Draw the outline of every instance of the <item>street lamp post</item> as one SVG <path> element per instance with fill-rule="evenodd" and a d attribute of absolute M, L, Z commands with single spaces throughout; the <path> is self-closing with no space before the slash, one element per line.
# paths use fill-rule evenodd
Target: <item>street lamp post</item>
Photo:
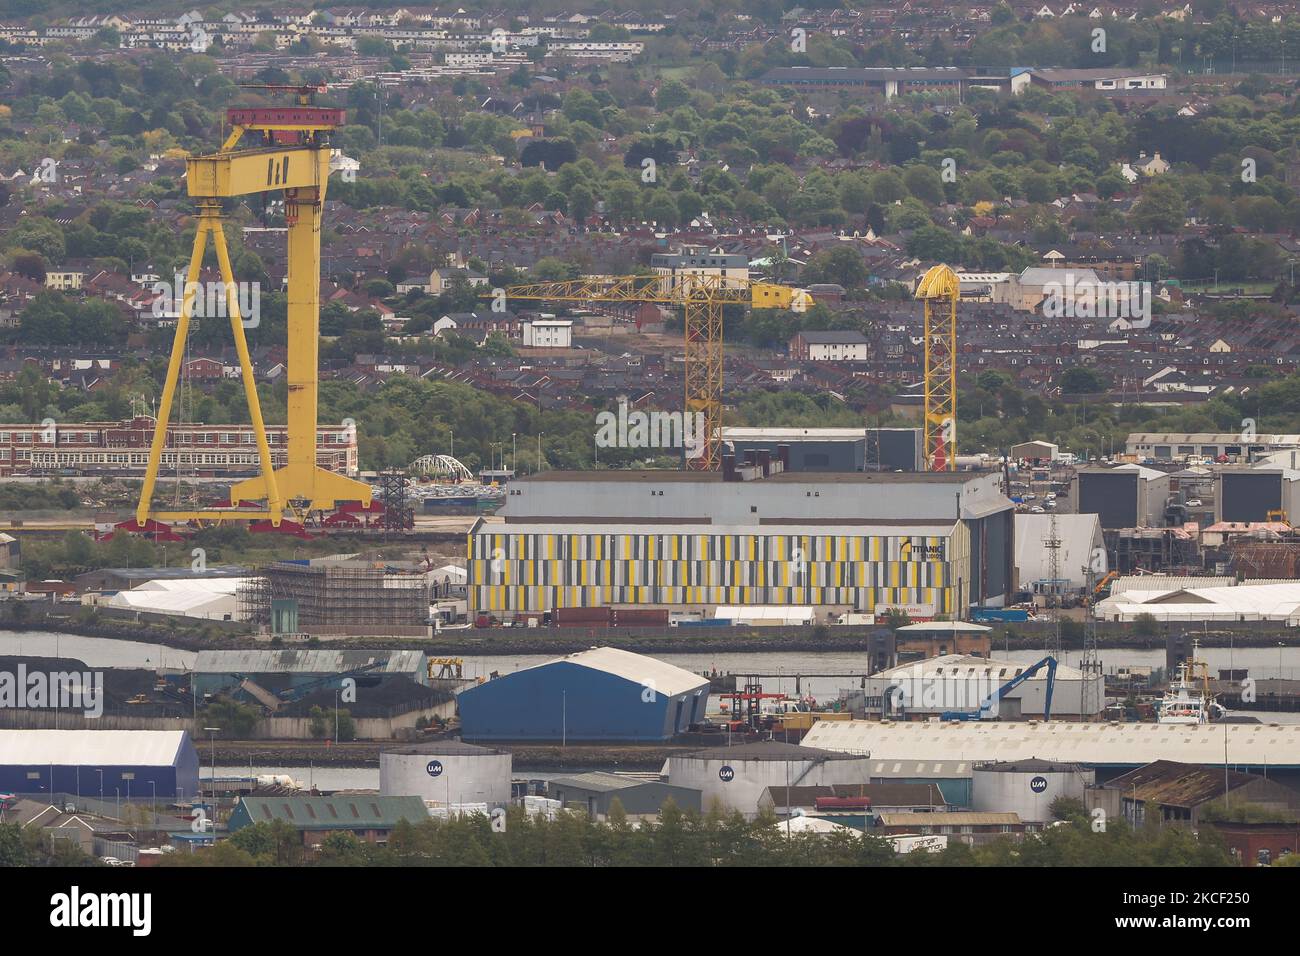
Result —
<path fill-rule="evenodd" d="M 220 732 L 221 728 L 213 727 L 204 727 L 204 731 L 210 733 L 211 773 L 212 804 L 213 814 L 213 818 L 215 821 L 216 797 L 215 756 L 215 733 Z"/>

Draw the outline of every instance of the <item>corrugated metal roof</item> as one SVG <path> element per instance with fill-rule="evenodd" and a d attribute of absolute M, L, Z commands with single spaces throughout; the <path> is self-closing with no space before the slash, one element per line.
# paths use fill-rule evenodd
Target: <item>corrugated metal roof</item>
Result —
<path fill-rule="evenodd" d="M 282 820 L 299 829 L 383 829 L 392 827 L 402 819 L 417 824 L 430 816 L 420 797 L 364 795 L 325 797 L 276 795 L 272 797 L 245 796 L 241 801 L 253 823 Z"/>
<path fill-rule="evenodd" d="M 775 785 L 767 787 L 766 791 L 775 806 L 812 806 L 818 797 L 852 798 L 860 797 L 869 799 L 874 806 L 946 806 L 946 799 L 936 785 L 919 783 L 861 783 L 857 784 L 812 785 L 791 786 Z"/>
<path fill-rule="evenodd" d="M 543 667 L 565 662 L 607 673 L 634 682 L 665 696 L 673 696 L 698 690 L 708 685 L 708 680 L 701 676 L 650 657 L 610 647 L 604 647 L 576 653 L 534 666 Z M 532 668 L 525 668 L 514 673 L 519 673 Z"/>
<path fill-rule="evenodd" d="M 198 652 L 194 668 L 196 673 L 339 673 L 384 660 L 386 665 L 378 670 L 383 673 L 413 673 L 423 676 L 427 667 L 425 653 L 415 650 L 373 651 L 364 650 L 284 649 L 280 650 L 211 650 Z"/>
<path fill-rule="evenodd" d="M 855 755 L 837 752 L 833 749 L 824 750 L 801 744 L 792 744 L 773 740 L 769 740 L 731 746 L 724 746 L 701 749 L 681 756 L 688 758 L 713 760 L 717 759 L 752 760 L 794 760 L 839 759 L 851 758 Z M 668 759 L 676 759 L 676 755 Z"/>
<path fill-rule="evenodd" d="M 1254 775 L 1230 771 L 1226 774 L 1221 768 L 1205 767 L 1172 761 L 1161 760 L 1113 779 L 1105 784 L 1105 788 L 1120 789 L 1128 796 L 1164 805 L 1190 808 L 1224 796 L 1226 776 L 1228 790 L 1234 790 L 1263 778 Z"/>
<path fill-rule="evenodd" d="M 1226 761 L 1238 765 L 1300 768 L 1300 725 L 1176 725 L 1149 723 L 1097 724 L 1071 722 L 938 722 L 818 721 L 804 737 L 806 746 L 871 755 L 873 768 L 878 761 L 899 763 L 904 768 L 909 762 L 966 761 L 977 763 L 1038 758 L 1091 765 L 1140 766 L 1165 758 L 1221 766 Z"/>
<path fill-rule="evenodd" d="M 879 817 L 882 826 L 982 826 L 1018 825 L 1022 822 L 1017 813 L 1011 812 L 939 811 L 935 812 L 912 812 L 882 813 Z"/>
<path fill-rule="evenodd" d="M 0 765 L 27 766 L 72 766 L 81 765 L 118 766 L 169 766 L 174 764 L 187 739 L 186 731 L 110 730 L 0 730 Z"/>
<path fill-rule="evenodd" d="M 598 792 L 605 792 L 621 790 L 643 785 L 648 782 L 642 779 L 625 777 L 617 774 L 604 772 L 589 772 L 551 779 L 550 784 L 554 786 L 566 786 Z"/>

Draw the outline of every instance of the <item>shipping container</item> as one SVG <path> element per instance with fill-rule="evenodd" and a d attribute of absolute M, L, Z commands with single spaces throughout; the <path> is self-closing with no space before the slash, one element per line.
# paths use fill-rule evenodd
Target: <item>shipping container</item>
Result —
<path fill-rule="evenodd" d="M 573 607 L 555 609 L 552 613 L 552 622 L 558 626 L 610 626 L 612 610 L 608 607 Z"/>
<path fill-rule="evenodd" d="M 669 625 L 669 612 L 667 608 L 615 608 L 612 613 L 612 622 L 614 626 L 645 626 L 664 627 Z"/>

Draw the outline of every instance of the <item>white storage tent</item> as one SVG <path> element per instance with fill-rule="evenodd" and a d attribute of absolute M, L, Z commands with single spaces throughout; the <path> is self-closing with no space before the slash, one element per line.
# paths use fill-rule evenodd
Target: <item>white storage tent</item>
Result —
<path fill-rule="evenodd" d="M 1283 583 L 1212 587 L 1185 587 L 1172 590 L 1129 590 L 1098 603 L 1095 612 L 1099 619 L 1114 621 L 1133 621 L 1141 615 L 1149 615 L 1159 621 L 1268 621 L 1282 623 L 1288 626 L 1300 626 L 1300 582 L 1288 581 Z"/>

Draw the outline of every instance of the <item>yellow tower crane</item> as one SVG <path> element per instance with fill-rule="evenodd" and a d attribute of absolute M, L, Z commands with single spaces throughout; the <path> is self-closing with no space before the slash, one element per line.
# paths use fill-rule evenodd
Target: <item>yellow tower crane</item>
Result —
<path fill-rule="evenodd" d="M 956 433 L 957 415 L 957 306 L 960 296 L 960 279 L 950 267 L 940 264 L 927 270 L 917 287 L 915 296 L 923 301 L 924 317 L 924 443 L 927 471 L 954 470 L 957 451 Z"/>
<path fill-rule="evenodd" d="M 271 528 L 299 528 L 306 511 L 333 510 L 343 502 L 372 503 L 370 486 L 317 466 L 317 407 L 321 217 L 329 172 L 329 133 L 344 123 L 344 110 L 312 106 L 317 87 L 253 87 L 296 93 L 296 106 L 238 107 L 226 111 L 231 131 L 218 153 L 187 159 L 187 189 L 198 205 L 197 228 L 142 490 L 134 520 L 117 526 L 123 530 L 160 535 L 172 533 L 165 522 L 268 521 Z M 155 513 L 152 502 L 195 301 L 206 245 L 210 238 L 215 251 L 259 459 L 260 475 L 232 485 L 229 507 Z M 222 199 L 268 193 L 283 193 L 287 231 L 287 443 L 285 465 L 274 468 L 251 365 L 233 272 L 223 231 Z M 245 502 L 264 501 L 264 507 L 242 507 Z"/>
<path fill-rule="evenodd" d="M 589 278 L 515 285 L 504 288 L 506 299 L 564 302 L 649 303 L 683 307 L 684 319 L 684 414 L 701 416 L 703 447 L 686 457 L 687 467 L 693 470 L 717 470 L 721 463 L 722 398 L 724 383 L 723 348 L 723 307 L 728 304 L 747 304 L 754 308 L 791 309 L 798 291 L 788 286 L 721 275 L 663 274 Z"/>

